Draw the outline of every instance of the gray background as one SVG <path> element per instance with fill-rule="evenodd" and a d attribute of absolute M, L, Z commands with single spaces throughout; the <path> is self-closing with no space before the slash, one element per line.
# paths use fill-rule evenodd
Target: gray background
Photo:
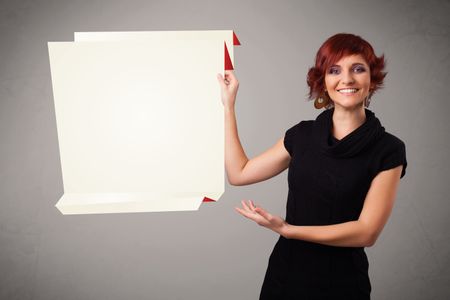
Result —
<path fill-rule="evenodd" d="M 243 199 L 251 199 L 276 214 L 284 216 L 287 191 L 287 171 L 268 181 L 245 187 L 228 186 L 219 203 L 206 203 L 196 212 L 147 213 L 64 216 L 53 206 L 63 193 L 48 55 L 47 41 L 71 41 L 75 31 L 190 30 L 234 29 L 243 45 L 235 48 L 236 72 L 240 85 L 236 107 L 240 138 L 248 156 L 253 157 L 271 146 L 291 126 L 303 119 L 314 119 L 319 113 L 306 98 L 306 71 L 312 64 L 317 49 L 326 38 L 338 32 L 356 33 L 371 42 L 378 54 L 385 53 L 388 63 L 385 89 L 374 96 L 370 107 L 388 131 L 401 138 L 407 145 L 408 168 L 406 176 L 402 179 L 393 213 L 376 245 L 367 249 L 374 299 L 450 299 L 449 282 L 450 237 L 449 204 L 449 112 L 448 86 L 450 65 L 449 54 L 449 1 L 213 1 L 68 1 L 0 1 L 0 299 L 257 299 L 270 253 L 277 238 L 276 234 L 242 217 L 232 209 Z"/>

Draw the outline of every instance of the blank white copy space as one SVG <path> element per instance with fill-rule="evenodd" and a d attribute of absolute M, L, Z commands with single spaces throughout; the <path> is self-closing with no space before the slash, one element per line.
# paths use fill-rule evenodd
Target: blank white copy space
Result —
<path fill-rule="evenodd" d="M 233 32 L 232 30 L 204 30 L 200 31 L 190 30 L 184 31 L 147 31 L 105 32 L 74 32 L 74 41 L 131 41 L 136 40 L 140 41 L 145 40 L 156 40 L 160 41 L 165 40 L 179 40 L 177 41 L 186 40 L 217 40 L 226 43 L 230 58 L 232 62 L 234 61 Z"/>
<path fill-rule="evenodd" d="M 174 210 L 197 209 L 204 195 L 217 200 L 224 191 L 224 161 L 223 111 L 216 74 L 223 72 L 223 40 L 147 40 L 120 42 L 109 41 L 95 42 L 49 42 L 49 50 L 61 161 L 65 194 L 60 201 L 60 205 L 72 206 L 73 210 L 66 209 L 66 213 L 77 213 Z"/>

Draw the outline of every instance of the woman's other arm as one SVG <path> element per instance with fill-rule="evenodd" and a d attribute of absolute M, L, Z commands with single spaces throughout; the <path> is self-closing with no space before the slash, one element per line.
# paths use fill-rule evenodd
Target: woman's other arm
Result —
<path fill-rule="evenodd" d="M 251 159 L 248 159 L 241 144 L 238 133 L 234 106 L 239 84 L 233 72 L 231 71 L 225 71 L 225 79 L 219 73 L 218 78 L 222 91 L 222 102 L 224 106 L 225 120 L 225 164 L 228 180 L 232 185 L 248 185 L 266 180 L 280 173 L 288 167 L 290 159 L 290 155 L 285 148 L 282 138 L 273 146 L 261 154 Z"/>
<path fill-rule="evenodd" d="M 396 196 L 402 169 L 402 165 L 379 173 L 373 180 L 365 199 L 364 205 L 358 220 L 333 225 L 317 226 L 300 226 L 286 225 L 282 232 L 285 237 L 293 239 L 297 239 L 335 246 L 362 247 L 373 246 L 381 233 L 391 213 Z"/>
<path fill-rule="evenodd" d="M 261 225 L 268 228 L 289 239 L 296 239 L 333 246 L 350 247 L 368 247 L 374 245 L 377 239 L 385 225 L 391 213 L 396 195 L 402 169 L 402 165 L 395 168 L 380 172 L 373 180 L 366 196 L 362 211 L 358 220 L 329 225 L 311 226 L 300 226 L 288 224 L 285 220 L 278 216 L 272 215 L 260 207 L 256 207 L 252 201 L 246 202 L 242 201 L 243 208 L 235 208 L 239 213 Z"/>

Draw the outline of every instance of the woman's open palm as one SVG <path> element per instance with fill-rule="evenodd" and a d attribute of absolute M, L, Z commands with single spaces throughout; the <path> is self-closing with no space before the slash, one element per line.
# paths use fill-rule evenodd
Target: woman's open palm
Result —
<path fill-rule="evenodd" d="M 260 207 L 256 207 L 251 199 L 247 202 L 241 201 L 243 208 L 235 208 L 237 212 L 246 217 L 254 221 L 258 224 L 274 231 L 281 234 L 284 229 L 288 225 L 284 219 L 278 216 L 274 216 Z"/>

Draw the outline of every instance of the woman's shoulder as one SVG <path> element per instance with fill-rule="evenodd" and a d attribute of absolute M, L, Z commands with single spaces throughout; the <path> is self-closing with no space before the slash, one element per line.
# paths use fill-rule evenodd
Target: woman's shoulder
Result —
<path fill-rule="evenodd" d="M 308 139 L 311 134 L 312 123 L 315 121 L 311 120 L 303 120 L 288 128 L 285 133 L 284 142 L 285 147 L 292 156 L 294 152 L 299 151 L 304 147 L 302 145 L 308 144 Z"/>
<path fill-rule="evenodd" d="M 379 138 L 376 144 L 377 149 L 378 148 L 387 149 L 394 149 L 405 148 L 406 146 L 404 141 L 399 137 L 387 131 L 384 131 L 384 132 L 380 139 Z"/>
<path fill-rule="evenodd" d="M 301 120 L 301 121 L 292 126 L 287 129 L 287 132 L 291 132 L 306 131 L 311 129 L 313 125 L 315 120 Z"/>
<path fill-rule="evenodd" d="M 403 165 L 402 173 L 401 174 L 401 179 L 405 174 L 406 168 L 408 164 L 406 156 L 406 145 L 404 141 L 397 136 L 389 132 L 385 131 L 381 137 L 375 144 L 372 149 L 371 154 L 371 158 L 370 162 L 372 175 L 373 177 L 380 171 L 389 169 L 395 167 L 399 165 Z"/>

